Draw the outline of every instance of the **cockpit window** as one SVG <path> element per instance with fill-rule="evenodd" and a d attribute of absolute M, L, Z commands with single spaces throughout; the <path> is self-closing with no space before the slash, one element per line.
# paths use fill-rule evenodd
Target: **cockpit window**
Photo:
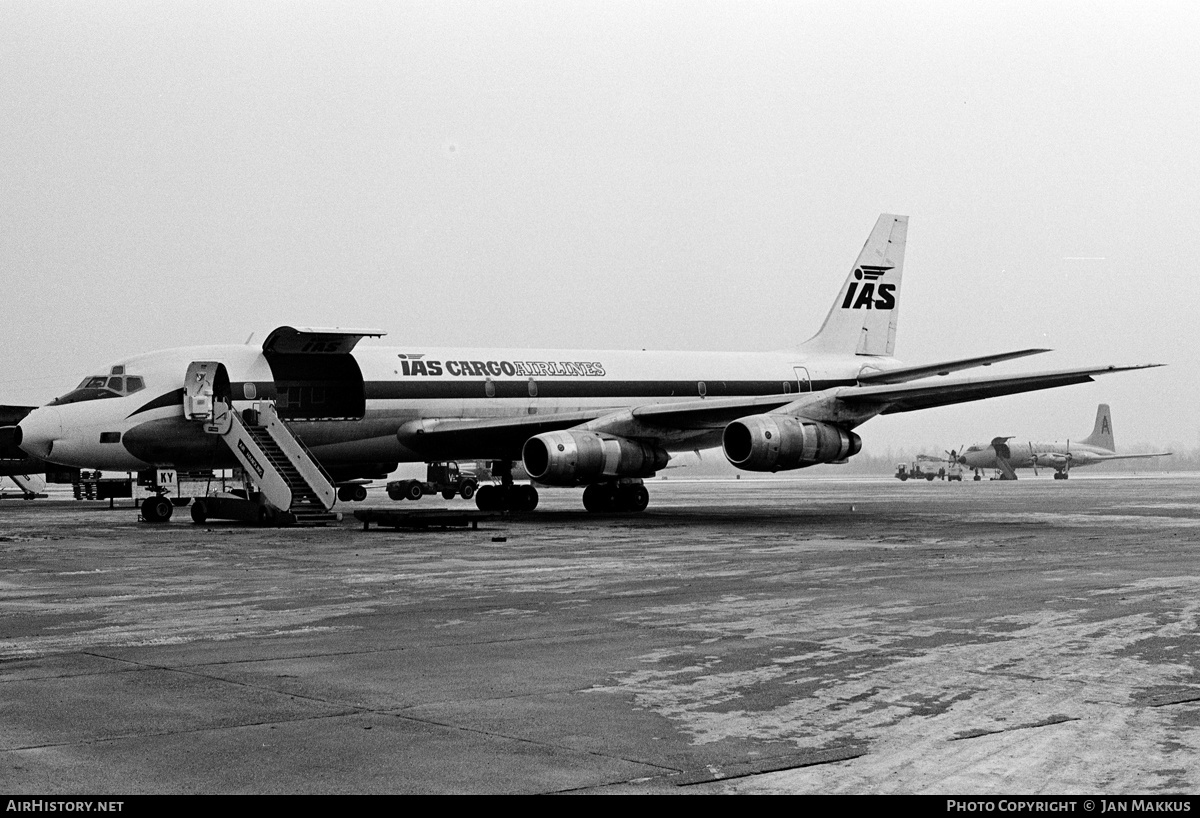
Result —
<path fill-rule="evenodd" d="M 53 401 L 48 405 L 55 406 L 100 399 L 122 397 L 119 393 L 111 391 L 106 388 L 79 388 Z"/>
<path fill-rule="evenodd" d="M 137 392 L 145 388 L 144 379 L 139 376 L 123 377 L 125 366 L 113 366 L 110 375 L 102 376 L 90 376 L 84 379 L 75 390 L 53 401 L 49 405 L 62 405 L 100 399 L 120 397 Z"/>

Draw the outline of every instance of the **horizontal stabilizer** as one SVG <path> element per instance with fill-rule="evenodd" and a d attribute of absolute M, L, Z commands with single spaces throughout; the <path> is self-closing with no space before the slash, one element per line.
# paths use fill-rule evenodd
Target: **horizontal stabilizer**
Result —
<path fill-rule="evenodd" d="M 846 403 L 878 406 L 880 415 L 916 410 L 1094 381 L 1094 376 L 1161 366 L 1161 364 L 1137 365 L 1071 369 L 1018 375 L 986 376 L 933 383 L 926 381 L 894 385 L 851 387 L 836 390 L 838 398 Z"/>
<path fill-rule="evenodd" d="M 944 376 L 953 372 L 1042 353 L 1052 351 L 1048 349 L 1033 348 L 1012 352 L 950 361 L 883 371 L 864 371 L 858 376 L 859 384 L 880 384 L 901 383 L 931 376 Z"/>

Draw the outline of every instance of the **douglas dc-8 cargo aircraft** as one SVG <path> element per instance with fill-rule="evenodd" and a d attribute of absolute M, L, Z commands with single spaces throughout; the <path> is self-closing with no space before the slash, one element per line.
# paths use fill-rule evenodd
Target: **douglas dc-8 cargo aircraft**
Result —
<path fill-rule="evenodd" d="M 1033 349 L 909 367 L 894 358 L 908 217 L 881 214 L 817 335 L 791 349 L 762 353 L 538 350 L 360 346 L 361 339 L 385 334 L 377 330 L 279 327 L 261 345 L 189 347 L 149 353 L 119 361 L 2 432 L 0 445 L 15 444 L 32 456 L 87 469 L 154 470 L 159 474 L 240 466 L 257 486 L 260 514 L 280 522 L 300 522 L 355 496 L 354 478 L 382 476 L 401 462 L 490 459 L 506 465 L 520 460 L 536 484 L 584 487 L 583 504 L 591 511 L 641 511 L 649 500 L 642 481 L 667 465 L 671 453 L 719 446 L 738 469 L 769 472 L 844 461 L 862 448 L 854 428 L 875 416 L 1091 381 L 1093 376 L 1142 366 L 1113 366 L 952 379 L 937 376 L 1046 351 Z M 509 480 L 476 494 L 480 508 L 527 510 L 537 505 L 536 488 Z M 165 520 L 171 513 L 170 499 L 155 495 L 142 504 L 146 520 Z M 158 495 L 171 491 L 164 479 Z"/>

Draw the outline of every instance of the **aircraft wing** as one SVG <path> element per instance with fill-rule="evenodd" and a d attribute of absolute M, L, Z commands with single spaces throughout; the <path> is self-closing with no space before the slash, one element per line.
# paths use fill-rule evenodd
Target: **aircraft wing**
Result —
<path fill-rule="evenodd" d="M 427 419 L 399 429 L 400 442 L 419 451 L 437 452 L 437 459 L 518 459 L 524 442 L 534 435 L 576 427 L 598 432 L 606 432 L 635 439 L 657 437 L 660 432 L 717 432 L 730 422 L 746 415 L 794 408 L 801 413 L 815 403 L 840 401 L 857 409 L 875 409 L 877 414 L 895 413 L 1092 381 L 1096 375 L 1144 368 L 1158 364 L 1061 370 L 1034 374 L 978 377 L 954 381 L 919 382 L 890 385 L 842 387 L 799 396 L 795 393 L 752 397 L 710 398 L 647 404 L 630 408 L 599 408 L 592 410 L 539 414 L 520 417 Z"/>
<path fill-rule="evenodd" d="M 402 442 L 414 448 L 437 451 L 449 459 L 448 449 L 483 453 L 470 456 L 485 459 L 509 459 L 518 457 L 526 440 L 534 435 L 576 427 L 585 427 L 591 431 L 610 432 L 632 438 L 652 436 L 655 429 L 695 431 L 699 432 L 720 430 L 729 422 L 745 415 L 766 412 L 786 406 L 796 399 L 796 393 L 766 396 L 698 399 L 678 402 L 648 404 L 631 408 L 600 408 L 585 411 L 546 413 L 514 418 L 452 418 L 424 421 L 418 428 L 400 430 Z"/>
<path fill-rule="evenodd" d="M 1143 364 L 1139 365 L 1071 369 L 1016 375 L 986 376 L 934 383 L 926 381 L 891 385 L 848 387 L 836 390 L 838 399 L 850 405 L 878 405 L 880 414 L 898 413 L 1062 386 L 1093 381 L 1095 376 L 1112 373 L 1161 366 L 1161 364 Z"/>
<path fill-rule="evenodd" d="M 1011 352 L 977 357 L 883 371 L 859 373 L 858 380 L 860 384 L 880 384 L 901 383 L 935 375 L 943 376 L 955 371 L 982 366 L 988 366 L 994 363 L 1052 351 L 1048 349 L 1033 348 Z"/>
<path fill-rule="evenodd" d="M 1157 453 L 1118 454 L 1108 455 L 1092 455 L 1095 459 L 1103 461 L 1126 459 L 1146 458 L 1168 456 L 1174 453 L 1170 452 L 1159 452 Z"/>
<path fill-rule="evenodd" d="M 480 459 L 511 459 L 518 456 L 522 446 L 529 437 L 546 432 L 565 429 L 594 419 L 598 413 L 591 411 L 538 414 L 515 418 L 510 417 L 488 418 L 453 418 L 425 420 L 409 431 L 402 426 L 399 433 L 402 442 L 417 450 L 437 451 L 440 459 L 462 459 L 447 451 L 479 452 L 469 457 Z"/>

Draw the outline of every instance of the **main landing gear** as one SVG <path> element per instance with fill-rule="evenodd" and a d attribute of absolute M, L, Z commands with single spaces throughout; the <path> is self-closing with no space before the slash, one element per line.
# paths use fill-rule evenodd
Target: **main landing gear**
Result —
<path fill-rule="evenodd" d="M 632 484 L 602 483 L 589 485 L 584 490 L 582 499 L 585 509 L 593 513 L 616 512 L 643 512 L 649 503 L 649 492 L 641 482 Z"/>
<path fill-rule="evenodd" d="M 537 489 L 531 485 L 515 485 L 511 473 L 512 461 L 500 461 L 493 466 L 493 476 L 500 476 L 501 485 L 480 485 L 474 494 L 477 507 L 483 511 L 531 512 L 537 507 L 539 499 Z M 463 492 L 464 498 L 470 498 L 467 493 Z"/>

